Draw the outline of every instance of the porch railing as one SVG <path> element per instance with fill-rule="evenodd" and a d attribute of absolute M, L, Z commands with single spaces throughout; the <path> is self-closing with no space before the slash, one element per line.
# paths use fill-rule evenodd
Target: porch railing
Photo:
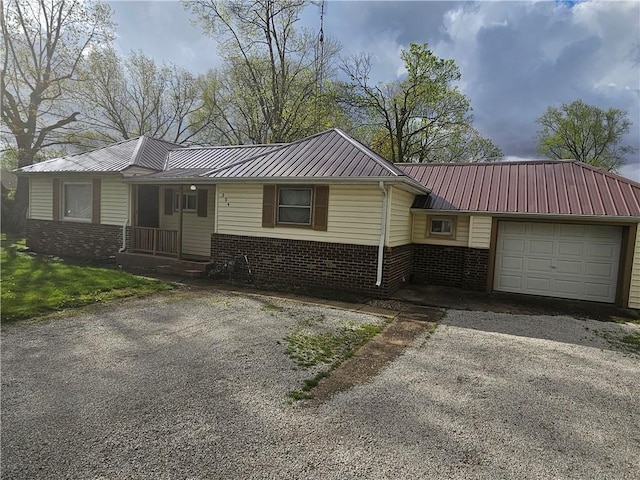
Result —
<path fill-rule="evenodd" d="M 133 226 L 132 228 L 131 249 L 136 252 L 150 253 L 154 255 L 168 255 L 177 256 L 178 252 L 178 231 L 174 230 L 163 230 L 158 228 Z"/>

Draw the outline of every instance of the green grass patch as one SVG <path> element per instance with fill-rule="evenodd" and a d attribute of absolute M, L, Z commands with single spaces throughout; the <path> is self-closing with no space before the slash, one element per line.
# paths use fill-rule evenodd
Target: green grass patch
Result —
<path fill-rule="evenodd" d="M 24 246 L 24 240 L 12 238 L 2 234 L 0 252 L 1 282 L 1 314 L 3 323 L 34 317 L 67 308 L 76 307 L 123 297 L 147 295 L 158 291 L 173 288 L 169 285 L 158 281 L 137 276 L 117 270 L 68 264 L 59 259 L 42 256 L 34 256 L 20 251 Z"/>
<path fill-rule="evenodd" d="M 636 353 L 640 354 L 640 334 L 630 334 L 632 335 L 627 335 L 621 338 L 620 337 L 620 342 L 626 346 L 626 348 L 631 350 Z"/>
<path fill-rule="evenodd" d="M 603 338 L 610 344 L 620 350 L 629 353 L 640 355 L 640 334 L 631 334 L 623 336 L 614 335 L 613 333 L 594 330 L 593 332 L 597 335 Z"/>
<path fill-rule="evenodd" d="M 304 381 L 300 390 L 296 390 L 289 393 L 289 397 L 295 400 L 312 398 L 311 390 L 318 384 L 321 379 L 327 376 L 345 360 L 349 358 L 363 345 L 383 329 L 383 325 L 346 323 L 336 331 L 313 332 L 303 329 L 296 330 L 284 338 L 288 344 L 285 352 L 299 367 L 308 368 L 320 365 L 329 365 L 328 369 L 320 372 L 313 377 Z M 309 322 L 302 322 L 306 325 Z"/>

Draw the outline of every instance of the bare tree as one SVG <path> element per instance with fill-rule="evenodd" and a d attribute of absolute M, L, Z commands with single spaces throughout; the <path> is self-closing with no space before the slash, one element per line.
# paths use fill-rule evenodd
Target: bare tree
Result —
<path fill-rule="evenodd" d="M 0 95 L 3 143 L 16 150 L 17 168 L 32 164 L 44 150 L 69 143 L 68 130 L 78 119 L 79 112 L 69 108 L 70 93 L 76 86 L 78 68 L 91 49 L 109 42 L 112 37 L 112 26 L 109 8 L 102 4 L 78 0 L 9 0 L 0 3 L 0 27 L 2 34 L 2 73 L 0 79 Z M 15 196 L 14 226 L 19 229 L 23 225 L 28 203 L 28 186 L 26 178 L 19 178 Z"/>
<path fill-rule="evenodd" d="M 252 142 L 257 143 L 293 141 L 327 127 L 327 116 L 335 112 L 335 108 L 330 112 L 323 106 L 328 103 L 318 95 L 318 84 L 331 76 L 331 66 L 339 47 L 327 39 L 323 44 L 322 55 L 318 55 L 318 36 L 309 31 L 297 31 L 296 26 L 301 12 L 310 2 L 303 0 L 197 0 L 185 2 L 185 6 L 194 13 L 206 32 L 216 37 L 220 43 L 220 52 L 225 60 L 225 66 L 221 71 L 211 74 L 208 95 L 210 106 L 218 120 L 213 130 L 214 135 L 238 143 Z"/>
<path fill-rule="evenodd" d="M 187 143 L 209 125 L 212 115 L 205 111 L 202 93 L 205 87 L 204 77 L 189 72 L 174 65 L 157 65 L 154 60 L 139 52 L 134 52 L 122 59 L 112 48 L 91 53 L 82 71 L 83 86 L 77 92 L 78 102 L 82 107 L 85 130 L 80 136 L 81 143 L 91 145 L 116 141 L 147 135 L 176 143 Z"/>

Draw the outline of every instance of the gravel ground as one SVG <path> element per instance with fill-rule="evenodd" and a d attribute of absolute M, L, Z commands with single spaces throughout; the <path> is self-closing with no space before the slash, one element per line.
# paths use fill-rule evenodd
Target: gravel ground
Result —
<path fill-rule="evenodd" d="M 7 326 L 2 329 L 2 478 L 288 478 L 323 479 L 376 478 L 636 478 L 640 468 L 640 359 L 613 349 L 595 330 L 616 336 L 640 331 L 637 326 L 581 321 L 570 318 L 450 311 L 431 338 L 423 337 L 369 383 L 341 393 L 316 408 L 289 402 L 287 394 L 316 371 L 295 369 L 294 362 L 285 355 L 283 338 L 301 325 L 380 322 L 379 317 L 257 296 L 180 291 L 114 304 L 83 315 Z"/>

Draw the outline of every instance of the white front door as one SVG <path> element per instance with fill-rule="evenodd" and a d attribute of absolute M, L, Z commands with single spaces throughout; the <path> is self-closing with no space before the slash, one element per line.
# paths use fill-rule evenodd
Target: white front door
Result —
<path fill-rule="evenodd" d="M 561 224 L 526 222 L 510 222 L 504 221 L 499 223 L 496 251 L 496 260 L 494 278 L 494 290 L 501 291 L 614 303 L 615 299 L 621 246 L 622 228 L 610 226 Z"/>

